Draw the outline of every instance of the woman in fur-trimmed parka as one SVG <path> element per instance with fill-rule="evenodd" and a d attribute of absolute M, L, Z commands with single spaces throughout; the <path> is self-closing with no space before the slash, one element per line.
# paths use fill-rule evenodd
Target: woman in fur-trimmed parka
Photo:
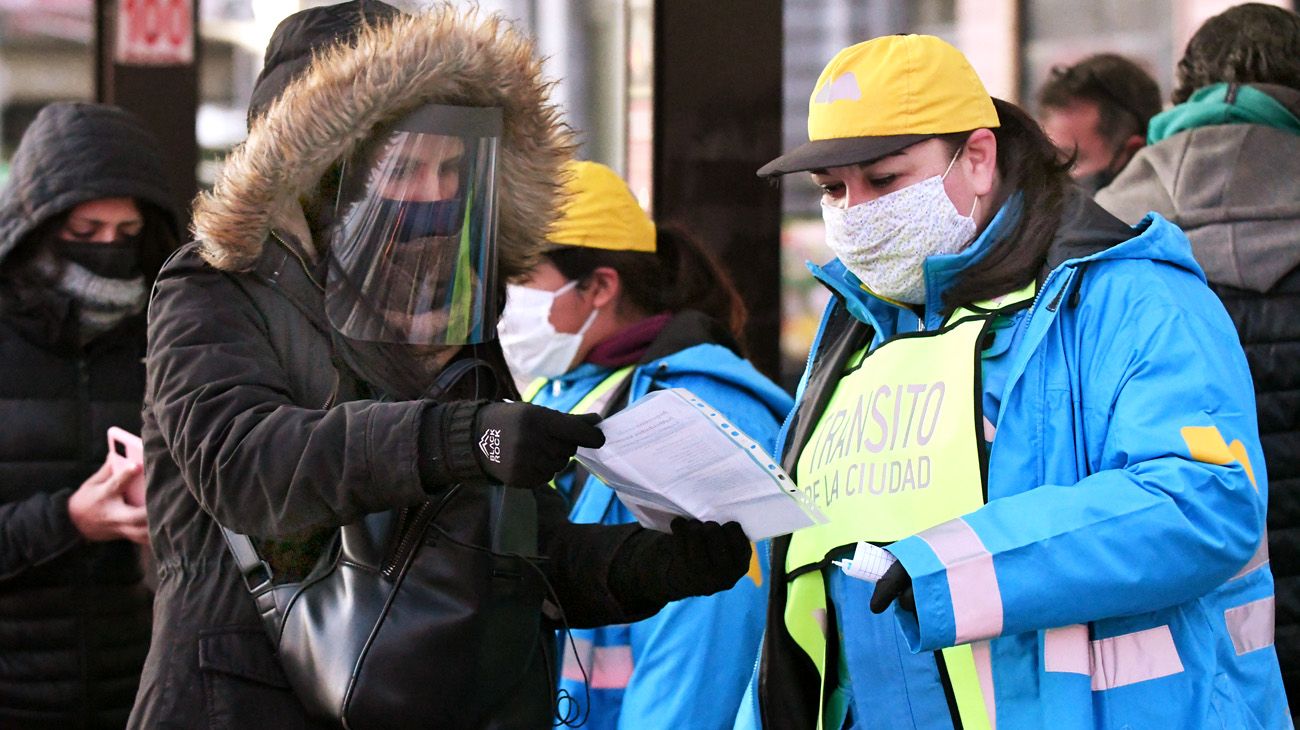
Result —
<path fill-rule="evenodd" d="M 536 505 L 536 553 L 569 625 L 593 626 L 639 619 L 660 609 L 663 597 L 709 594 L 733 585 L 746 571 L 750 547 L 735 527 L 693 522 L 689 535 L 655 533 L 636 526 L 570 526 L 561 500 L 546 484 L 580 445 L 599 446 L 604 438 L 588 419 L 489 396 L 463 382 L 430 396 L 452 364 L 477 358 L 505 377 L 490 304 L 504 300 L 503 280 L 531 266 L 554 215 L 560 168 L 571 152 L 571 141 L 550 105 L 530 43 L 497 19 L 460 16 L 447 7 L 424 15 L 404 15 L 378 2 L 355 2 L 301 11 L 276 29 L 254 97 L 249 137 L 232 155 L 213 191 L 197 202 L 194 220 L 198 241 L 174 256 L 160 275 L 150 310 L 148 373 L 144 421 L 149 513 L 160 574 L 153 639 L 131 727 L 319 727 L 292 690 L 218 526 L 251 536 L 277 580 L 294 580 L 309 571 L 334 529 L 369 514 L 446 498 L 434 525 L 468 542 L 497 545 L 495 502 L 524 495 Z M 554 606 L 543 619 L 540 593 L 535 611 L 507 628 L 535 633 L 532 650 L 502 657 L 504 642 L 467 633 L 461 655 L 419 658 L 446 664 L 446 682 L 428 689 L 445 697 L 443 712 L 426 720 L 429 727 L 545 727 L 551 725 Z M 444 310 L 395 312 L 391 291 L 437 278 L 393 252 L 420 250 L 441 237 L 460 242 L 446 290 Z M 462 111 L 459 129 L 497 127 L 495 157 L 470 142 L 448 144 L 446 135 L 393 132 L 414 121 L 448 123 L 447 108 Z M 495 257 L 471 260 L 465 241 L 485 231 L 466 222 L 490 188 L 467 189 L 469 180 L 495 181 Z M 419 197 L 411 194 L 409 163 L 437 141 L 441 156 Z M 486 562 L 468 557 L 448 569 L 472 584 Z M 473 312 L 455 308 L 465 290 L 486 290 Z M 470 158 L 487 161 L 495 175 L 469 177 Z M 378 239 L 356 223 L 396 220 Z M 378 260 L 391 264 L 383 274 L 350 275 Z M 376 184 L 383 192 L 372 200 L 355 192 Z M 699 545 L 722 546 L 709 558 Z M 628 555 L 653 556 L 634 566 Z M 406 339 L 384 339 L 399 329 Z"/>

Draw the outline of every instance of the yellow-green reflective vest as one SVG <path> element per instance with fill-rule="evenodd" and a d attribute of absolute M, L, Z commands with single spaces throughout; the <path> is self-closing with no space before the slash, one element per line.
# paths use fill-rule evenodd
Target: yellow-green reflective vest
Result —
<path fill-rule="evenodd" d="M 626 378 L 630 376 L 635 367 L 630 365 L 616 370 L 601 381 L 569 410 L 570 414 L 602 413 L 611 398 Z M 538 378 L 531 382 L 520 395 L 524 401 L 531 403 L 551 381 L 546 378 Z M 576 490 L 581 489 L 582 485 L 574 484 L 572 488 Z M 558 487 L 553 479 L 550 483 L 553 488 Z"/>
<path fill-rule="evenodd" d="M 614 392 L 623 381 L 634 370 L 634 366 L 626 366 L 613 372 L 600 382 L 568 411 L 572 414 L 600 413 L 608 403 L 609 398 L 613 396 Z M 531 403 L 536 397 L 551 381 L 546 378 L 538 378 L 530 383 L 521 394 L 524 401 Z"/>
<path fill-rule="evenodd" d="M 785 565 L 789 589 L 783 618 L 788 633 L 818 668 L 824 691 L 827 668 L 827 601 L 823 574 L 831 554 L 862 541 L 885 545 L 978 509 L 985 503 L 985 464 L 980 440 L 983 432 L 981 362 L 985 334 L 997 316 L 1027 306 L 1035 290 L 1031 287 L 954 312 L 940 330 L 901 334 L 869 352 L 865 348 L 852 358 L 796 463 L 796 484 L 829 516 L 829 522 L 793 533 Z M 941 671 L 946 671 L 963 730 L 986 730 L 991 727 L 969 644 L 942 650 Z M 821 727 L 827 698 L 823 695 L 817 726 Z"/>

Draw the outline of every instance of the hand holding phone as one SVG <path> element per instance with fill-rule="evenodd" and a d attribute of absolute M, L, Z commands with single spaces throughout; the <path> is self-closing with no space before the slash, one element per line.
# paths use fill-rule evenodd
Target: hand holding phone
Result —
<path fill-rule="evenodd" d="M 145 499 L 145 480 L 143 472 L 143 448 L 141 438 L 118 427 L 110 427 L 107 432 L 109 451 L 107 460 L 113 475 L 128 471 L 133 464 L 141 468 L 123 490 L 124 501 L 133 506 L 143 506 Z"/>
<path fill-rule="evenodd" d="M 67 506 L 69 519 L 86 540 L 95 542 L 125 539 L 143 545 L 148 545 L 149 536 L 146 511 L 144 505 L 143 449 L 139 438 L 119 428 L 111 428 L 108 432 L 108 455 L 101 467 L 69 496 Z"/>

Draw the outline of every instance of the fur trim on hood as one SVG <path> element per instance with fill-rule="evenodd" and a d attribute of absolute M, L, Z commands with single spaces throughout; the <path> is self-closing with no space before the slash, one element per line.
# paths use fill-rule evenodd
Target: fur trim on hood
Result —
<path fill-rule="evenodd" d="M 499 16 L 467 12 L 445 5 L 420 15 L 406 15 L 361 29 L 352 44 L 339 44 L 321 53 L 252 126 L 247 140 L 230 155 L 212 191 L 195 199 L 193 226 L 204 259 L 218 270 L 247 271 L 259 257 L 275 216 L 314 191 L 325 173 L 383 125 L 426 103 L 502 108 L 504 127 L 498 157 L 498 228 L 499 272 L 503 281 L 524 272 L 534 264 L 555 219 L 563 179 L 560 167 L 573 155 L 573 136 L 549 100 L 550 84 L 542 81 L 541 66 L 530 40 Z"/>

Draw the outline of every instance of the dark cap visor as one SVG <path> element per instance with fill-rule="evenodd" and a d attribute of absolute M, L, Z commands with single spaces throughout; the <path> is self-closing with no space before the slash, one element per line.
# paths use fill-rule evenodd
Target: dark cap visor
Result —
<path fill-rule="evenodd" d="M 810 141 L 781 156 L 760 168 L 756 174 L 760 177 L 773 177 L 791 173 L 871 162 L 912 145 L 940 135 L 934 134 L 908 134 L 888 136 L 846 138 Z"/>

